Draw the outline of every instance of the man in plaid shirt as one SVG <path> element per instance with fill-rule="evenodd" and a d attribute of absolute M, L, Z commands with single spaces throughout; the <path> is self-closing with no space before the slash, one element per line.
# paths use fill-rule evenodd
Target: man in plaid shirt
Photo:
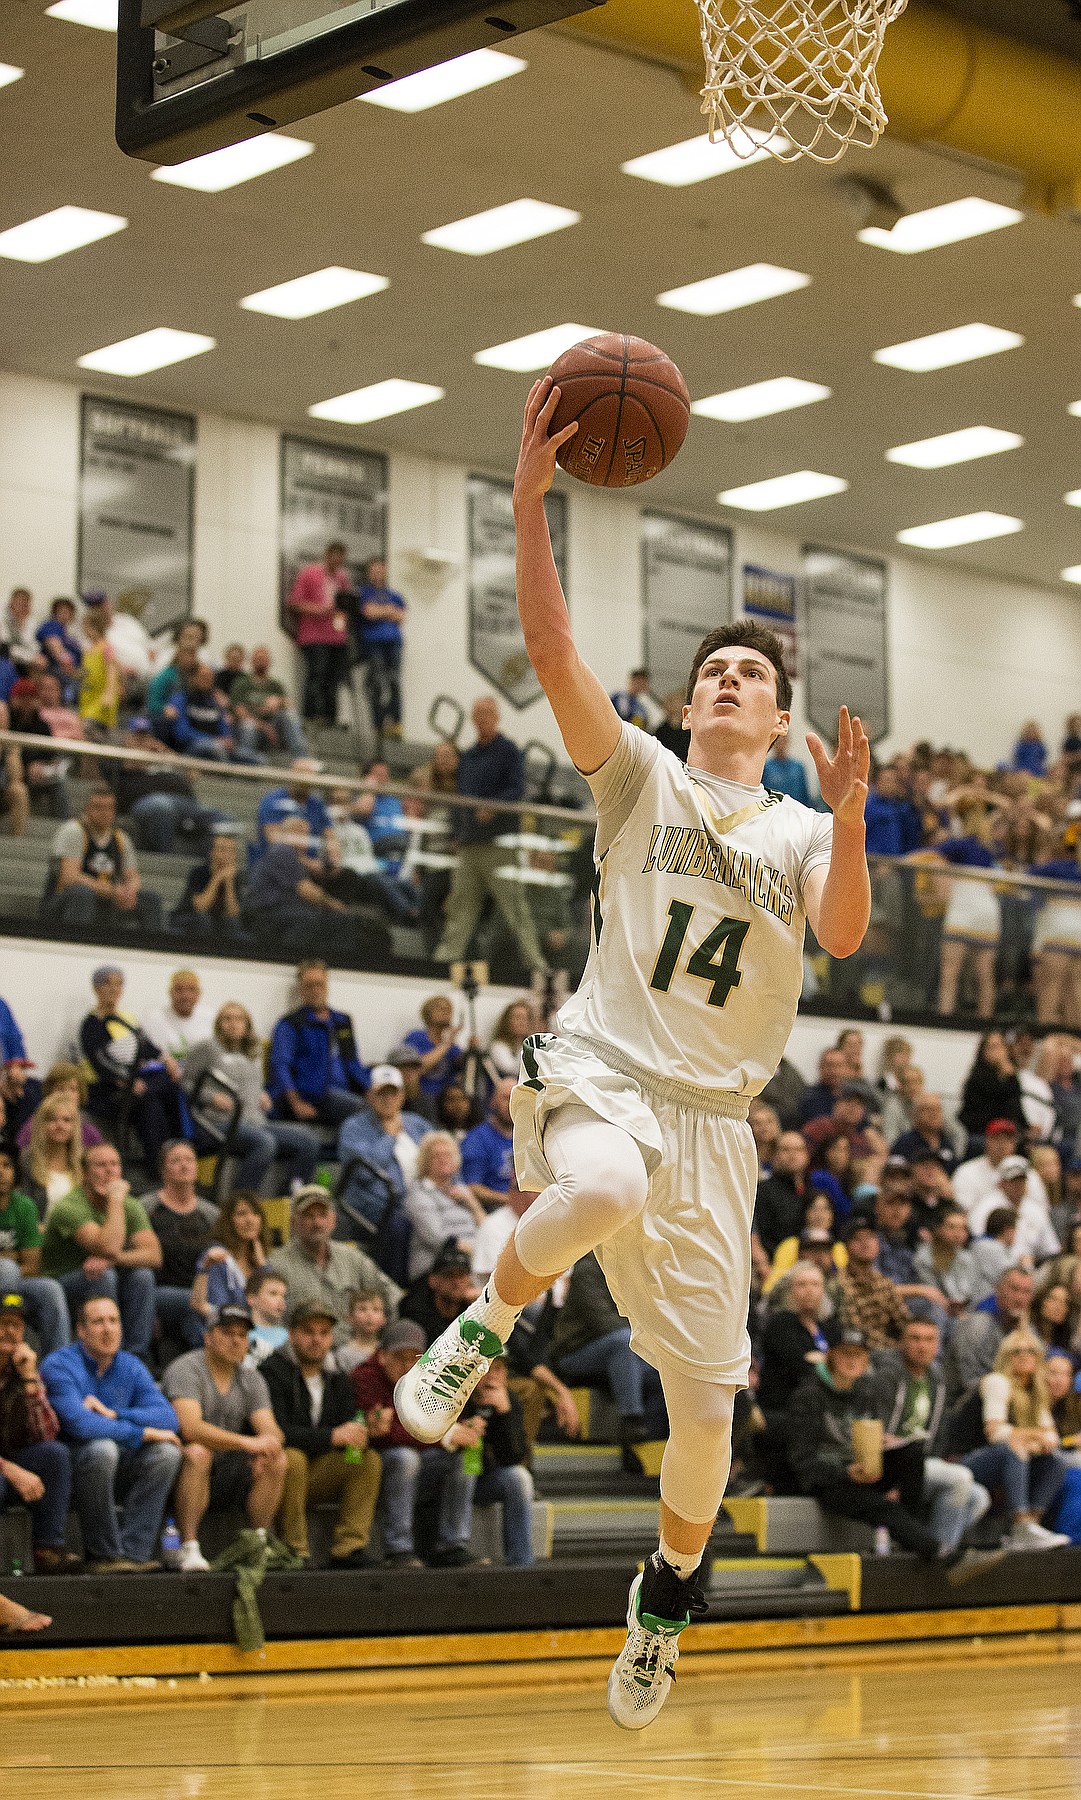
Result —
<path fill-rule="evenodd" d="M 12 1504 L 25 1504 L 31 1513 L 35 1572 L 46 1574 L 69 1572 L 80 1560 L 65 1549 L 67 1518 L 71 1492 L 70 1451 L 58 1441 L 59 1424 L 39 1377 L 36 1355 L 25 1339 L 24 1303 L 21 1294 L 0 1294 L 0 1509 Z"/>
<path fill-rule="evenodd" d="M 865 1218 L 856 1217 L 849 1226 L 846 1238 L 849 1264 L 838 1280 L 840 1307 L 845 1326 L 862 1333 L 870 1350 L 896 1345 L 910 1316 L 908 1308 L 894 1285 L 875 1266 L 880 1247 L 879 1235 Z"/>

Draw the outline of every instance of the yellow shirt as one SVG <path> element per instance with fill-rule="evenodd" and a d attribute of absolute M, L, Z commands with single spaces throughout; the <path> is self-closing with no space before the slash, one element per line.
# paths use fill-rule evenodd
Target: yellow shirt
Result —
<path fill-rule="evenodd" d="M 82 717 L 111 729 L 117 725 L 119 712 L 119 699 L 107 700 L 110 666 L 114 660 L 113 653 L 104 641 L 95 642 L 86 652 L 83 661 L 83 676 L 79 700 L 79 712 Z"/>
<path fill-rule="evenodd" d="M 797 1236 L 791 1236 L 780 1243 L 774 1255 L 770 1271 L 763 1288 L 763 1293 L 769 1293 L 777 1283 L 795 1264 L 799 1259 L 799 1240 Z M 838 1243 L 833 1246 L 832 1254 L 835 1267 L 840 1272 L 846 1269 L 848 1261 L 847 1251 L 844 1245 Z"/>

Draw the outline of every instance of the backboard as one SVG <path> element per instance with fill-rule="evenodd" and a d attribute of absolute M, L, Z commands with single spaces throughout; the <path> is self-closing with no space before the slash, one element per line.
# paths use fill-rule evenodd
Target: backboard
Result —
<path fill-rule="evenodd" d="M 174 164 L 309 116 L 466 53 L 496 47 L 522 33 L 583 11 L 604 0 L 329 0 L 248 0 L 242 5 L 215 4 L 215 0 L 119 0 L 116 139 L 124 153 L 162 164 Z"/>

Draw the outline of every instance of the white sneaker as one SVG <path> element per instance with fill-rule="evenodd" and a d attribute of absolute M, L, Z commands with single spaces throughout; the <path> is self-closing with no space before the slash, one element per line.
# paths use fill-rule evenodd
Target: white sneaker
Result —
<path fill-rule="evenodd" d="M 627 1616 L 628 1635 L 627 1640 L 611 1671 L 607 1691 L 608 1710 L 613 1721 L 623 1729 L 639 1731 L 655 1720 L 666 1700 L 674 1682 L 674 1667 L 679 1655 L 678 1636 L 689 1621 L 689 1615 L 680 1623 L 662 1621 L 647 1613 L 644 1622 L 639 1613 L 639 1596 L 644 1577 L 639 1573 L 631 1584 Z"/>
<path fill-rule="evenodd" d="M 209 1572 L 210 1564 L 203 1555 L 197 1540 L 189 1540 L 181 1545 L 177 1567 L 181 1572 Z"/>
<path fill-rule="evenodd" d="M 1018 1520 L 1006 1541 L 1004 1546 L 1013 1551 L 1033 1551 L 1069 1546 L 1072 1541 L 1068 1535 L 1050 1531 L 1033 1520 Z"/>
<path fill-rule="evenodd" d="M 394 1387 L 394 1404 L 399 1419 L 409 1433 L 423 1443 L 436 1444 L 458 1419 L 476 1385 L 487 1372 L 491 1361 L 504 1353 L 500 1339 L 480 1323 L 463 1315 L 448 1327 Z"/>

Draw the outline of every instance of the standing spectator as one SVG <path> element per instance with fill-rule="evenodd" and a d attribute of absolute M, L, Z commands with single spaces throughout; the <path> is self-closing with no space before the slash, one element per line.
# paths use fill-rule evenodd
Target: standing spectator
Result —
<path fill-rule="evenodd" d="M 20 1296 L 26 1313 L 37 1333 L 43 1358 L 70 1340 L 69 1321 L 66 1299 L 58 1281 L 39 1275 L 42 1242 L 37 1209 L 32 1199 L 15 1189 L 16 1169 L 14 1156 L 8 1147 L 0 1146 L 0 1291 Z"/>
<path fill-rule="evenodd" d="M 244 940 L 242 917 L 246 894 L 245 875 L 241 868 L 237 838 L 232 829 L 217 829 L 212 836 L 208 859 L 193 866 L 189 873 L 184 892 L 173 914 L 174 923 L 180 927 L 187 938 L 194 937 L 205 943 L 237 942 Z"/>
<path fill-rule="evenodd" d="M 488 1216 L 467 1185 L 459 1179 L 462 1158 L 458 1146 L 451 1134 L 432 1130 L 421 1139 L 417 1152 L 415 1175 L 409 1183 L 404 1196 L 404 1210 L 412 1228 L 408 1262 L 408 1277 L 411 1282 L 429 1270 L 441 1248 L 449 1242 L 472 1254 L 478 1229 Z"/>
<path fill-rule="evenodd" d="M 1013 1525 L 1006 1546 L 1012 1550 L 1039 1550 L 1068 1546 L 1070 1537 L 1046 1529 L 1040 1522 L 1052 1509 L 1066 1479 L 1067 1466 L 1052 1415 L 1044 1368 L 1044 1348 L 1029 1330 L 1015 1329 L 1004 1339 L 995 1358 L 994 1367 L 979 1383 L 985 1445 L 964 1457 L 964 1463 L 983 1486 L 1003 1489 Z"/>
<path fill-rule="evenodd" d="M 165 1506 L 181 1466 L 177 1416 L 139 1359 L 121 1349 L 122 1323 L 115 1302 L 105 1296 L 83 1300 L 76 1317 L 77 1343 L 55 1352 L 43 1363 L 42 1376 L 63 1433 L 71 1448 L 75 1498 L 89 1569 L 97 1574 L 154 1569 Z M 123 1503 L 123 1523 L 118 1516 L 118 1501 Z"/>
<path fill-rule="evenodd" d="M 271 1245 L 270 1233 L 258 1196 L 235 1189 L 222 1203 L 215 1226 L 214 1241 L 199 1259 L 191 1296 L 192 1309 L 205 1321 L 224 1305 L 246 1305 L 247 1284 L 252 1275 L 268 1264 Z"/>
<path fill-rule="evenodd" d="M 183 1140 L 172 1140 L 164 1146 L 161 1159 L 161 1179 L 158 1191 L 142 1196 L 142 1203 L 161 1248 L 162 1260 L 157 1272 L 156 1314 L 163 1333 L 173 1343 L 181 1343 L 188 1348 L 198 1347 L 203 1341 L 202 1319 L 192 1308 L 192 1290 L 200 1260 L 214 1241 L 217 1216 L 213 1205 L 197 1196 L 198 1163 L 193 1147 Z"/>
<path fill-rule="evenodd" d="M 427 999 L 420 1008 L 421 1027 L 408 1033 L 403 1041 L 416 1051 L 420 1059 L 420 1092 L 424 1099 L 435 1103 L 449 1083 L 455 1080 L 464 1064 L 464 1054 L 455 1041 L 454 1009 L 450 995 L 438 994 Z"/>
<path fill-rule="evenodd" d="M 236 742 L 241 750 L 254 754 L 261 749 L 280 750 L 293 759 L 309 757 L 310 749 L 303 728 L 291 705 L 284 684 L 270 673 L 271 655 L 267 646 L 257 645 L 252 649 L 250 674 L 239 671 L 229 690 Z"/>
<path fill-rule="evenodd" d="M 501 1504 L 504 1561 L 509 1567 L 530 1567 L 533 1563 L 532 1531 L 533 1479 L 527 1464 L 529 1449 L 521 1404 L 508 1387 L 507 1360 L 503 1357 L 495 1358 L 475 1389 L 463 1422 L 471 1426 L 479 1418 L 485 1425 L 482 1452 L 482 1469 L 473 1491 L 473 1505 L 482 1507 Z"/>
<path fill-rule="evenodd" d="M 15 587 L 12 592 L 0 624 L 0 638 L 9 656 L 20 672 L 31 672 L 40 660 L 40 650 L 31 622 L 33 601 L 30 590 L 24 587 Z"/>
<path fill-rule="evenodd" d="M 119 1009 L 124 986 L 124 972 L 114 965 L 103 965 L 91 975 L 97 1003 L 80 1025 L 79 1042 L 89 1080 L 88 1105 L 92 1114 L 108 1128 L 119 1133 L 130 1118 L 139 1134 L 147 1166 L 152 1170 L 160 1167 L 162 1146 L 171 1138 L 189 1136 L 190 1122 L 180 1081 L 181 1067 L 171 1056 L 161 1054 L 132 1015 Z"/>
<path fill-rule="evenodd" d="M 182 1068 L 191 1049 L 210 1037 L 213 1027 L 213 1016 L 209 1005 L 203 1000 L 200 978 L 193 970 L 177 970 L 170 979 L 168 1004 L 150 1013 L 146 1020 L 146 1034 L 162 1052 L 172 1057 Z"/>
<path fill-rule="evenodd" d="M 83 658 L 82 646 L 74 628 L 76 613 L 75 603 L 71 598 L 59 597 L 51 603 L 49 618 L 36 630 L 36 639 L 47 670 L 59 682 L 64 704 L 69 705 L 77 693 Z"/>
<path fill-rule="evenodd" d="M 198 1543 L 198 1528 L 207 1510 L 226 1510 L 243 1504 L 251 1527 L 265 1537 L 280 1506 L 287 1468 L 283 1436 L 275 1419 L 265 1381 L 259 1371 L 245 1366 L 252 1315 L 246 1306 L 230 1304 L 208 1319 L 204 1349 L 191 1351 L 168 1366 L 163 1381 L 165 1396 L 174 1403 L 185 1449 L 175 1497 L 176 1517 L 182 1540 L 180 1568 L 196 1573 L 210 1568 Z"/>
<path fill-rule="evenodd" d="M 1004 1120 L 1015 1124 L 1019 1131 L 1026 1129 L 1020 1081 L 1003 1034 L 993 1029 L 980 1040 L 975 1058 L 963 1085 L 959 1121 L 969 1133 L 970 1141 L 986 1133 L 991 1123 Z"/>
<path fill-rule="evenodd" d="M 1003 1340 L 1027 1320 L 1033 1292 L 1032 1274 L 1019 1267 L 1011 1267 L 1002 1274 L 992 1296 L 958 1322 L 947 1350 L 944 1366 L 948 1400 L 951 1405 L 975 1388 L 983 1376 L 991 1372 Z"/>
<path fill-rule="evenodd" d="M 228 1138 L 228 1151 L 239 1158 L 234 1180 L 239 1188 L 257 1191 L 271 1165 L 279 1159 L 286 1165 L 284 1178 L 292 1188 L 311 1182 L 319 1157 L 319 1137 L 311 1126 L 267 1117 L 273 1106 L 263 1084 L 263 1046 L 254 1029 L 251 1013 L 237 1001 L 225 1003 L 213 1021 L 212 1034 L 195 1048 L 185 1062 L 185 1086 L 192 1097 L 204 1075 L 221 1078 L 232 1089 L 240 1106 L 237 1120 Z M 208 1081 L 200 1104 L 204 1110 L 213 1108 L 216 1090 L 223 1109 L 230 1106 L 223 1089 Z"/>
<path fill-rule="evenodd" d="M 403 1319 L 386 1327 L 379 1350 L 352 1372 L 355 1401 L 368 1420 L 369 1445 L 379 1453 L 382 1469 L 383 1532 L 386 1561 L 391 1566 L 420 1567 L 415 1540 L 415 1515 L 427 1502 L 438 1507 L 435 1548 L 430 1561 L 436 1566 L 461 1567 L 474 1561 L 467 1548 L 472 1522 L 472 1495 L 476 1477 L 465 1472 L 461 1450 L 480 1447 L 484 1434 L 483 1420 L 461 1421 L 451 1427 L 438 1446 L 423 1446 L 406 1432 L 394 1412 L 393 1393 L 396 1382 L 413 1367 L 425 1348 L 424 1333 L 417 1324 Z"/>
<path fill-rule="evenodd" d="M 100 742 L 108 739 L 117 728 L 122 692 L 122 680 L 120 666 L 115 652 L 107 640 L 107 624 L 103 614 L 105 609 L 96 607 L 84 613 L 83 632 L 85 643 L 79 699 L 79 712 L 89 737 Z"/>
<path fill-rule="evenodd" d="M 336 1569 L 370 1568 L 376 1563 L 368 1548 L 381 1477 L 379 1456 L 369 1449 L 367 1424 L 355 1417 L 357 1407 L 352 1380 L 335 1366 L 331 1351 L 336 1318 L 317 1300 L 295 1305 L 290 1316 L 288 1346 L 273 1353 L 261 1366 L 277 1422 L 283 1434 L 287 1466 L 277 1529 L 293 1554 L 308 1561 L 307 1507 L 336 1500 L 339 1504 L 329 1565 Z"/>
<path fill-rule="evenodd" d="M 303 816 L 308 828 L 308 835 L 321 843 L 331 829 L 331 818 L 321 794 L 312 787 L 306 778 L 321 772 L 322 765 L 311 757 L 297 757 L 291 764 L 293 779 L 283 786 L 267 790 L 260 802 L 257 814 L 257 833 L 254 857 L 262 855 L 269 846 L 283 839 L 282 827 L 291 819 Z"/>
<path fill-rule="evenodd" d="M 110 1144 L 94 1146 L 84 1157 L 84 1183 L 53 1208 L 46 1224 L 42 1248 L 42 1272 L 57 1279 L 66 1294 L 70 1313 L 76 1313 L 85 1298 L 103 1295 L 118 1303 L 123 1324 L 125 1349 L 146 1360 L 155 1324 L 155 1274 L 161 1263 L 161 1249 L 142 1204 L 130 1196 L 129 1183 L 123 1178 L 119 1154 Z"/>
<path fill-rule="evenodd" d="M 384 558 L 376 557 L 366 562 L 364 582 L 359 592 L 359 657 L 365 666 L 365 680 L 373 726 L 378 737 L 401 738 L 401 666 L 403 646 L 402 627 L 407 609 L 404 597 L 386 586 L 387 570 Z"/>
<path fill-rule="evenodd" d="M 870 1349 L 877 1350 L 899 1341 L 906 1321 L 910 1315 L 907 1307 L 893 1285 L 877 1268 L 881 1246 L 878 1233 L 870 1222 L 857 1215 L 851 1222 L 846 1237 L 848 1263 L 838 1282 L 842 1316 L 845 1326 L 860 1334 Z"/>
<path fill-rule="evenodd" d="M 157 933 L 163 929 L 162 905 L 158 894 L 143 888 L 130 839 L 116 824 L 116 800 L 111 789 L 103 784 L 90 788 L 81 819 L 62 823 L 52 841 L 50 867 L 43 906 L 43 917 L 59 924 L 63 929 L 90 936 L 102 931 L 135 930 Z"/>
<path fill-rule="evenodd" d="M 338 1158 L 344 1173 L 338 1201 L 350 1234 L 360 1242 L 379 1234 L 403 1203 L 407 1187 L 416 1174 L 419 1142 L 430 1132 L 428 1122 L 419 1115 L 404 1111 L 404 1084 L 400 1069 L 383 1063 L 372 1068 L 367 1096 L 359 1111 L 346 1120 L 339 1133 Z"/>
<path fill-rule="evenodd" d="M 30 1510 L 35 1573 L 44 1574 L 69 1573 L 80 1560 L 66 1551 L 66 1529 L 71 1490 L 71 1466 L 68 1448 L 58 1441 L 58 1422 L 40 1378 L 35 1353 L 25 1341 L 24 1305 L 21 1295 L 0 1293 L 0 1512 L 12 1504 L 22 1504 Z"/>
<path fill-rule="evenodd" d="M 276 1023 L 270 1043 L 268 1089 L 279 1117 L 337 1126 L 360 1109 L 369 1081 L 368 1071 L 360 1059 L 350 1016 L 329 1006 L 329 977 L 326 962 L 310 958 L 299 965 L 296 978 L 301 1005 Z"/>
<path fill-rule="evenodd" d="M 1029 1177 L 1035 1173 L 1023 1156 L 1008 1156 L 997 1166 L 997 1187 L 975 1204 L 969 1217 L 970 1228 L 975 1233 L 982 1233 L 989 1217 L 999 1206 L 1006 1205 L 1013 1209 L 1016 1219 L 1016 1231 L 1013 1248 L 1014 1260 L 1035 1264 L 1057 1255 L 1061 1247 L 1052 1225 L 1046 1203 L 1028 1194 Z"/>
<path fill-rule="evenodd" d="M 295 637 L 305 663 L 305 679 L 302 709 L 305 718 L 335 725 L 338 691 L 348 678 L 348 621 L 342 603 L 353 587 L 346 563 L 346 545 L 335 541 L 327 546 L 323 560 L 300 567 L 287 600 L 287 607 L 295 616 Z"/>
<path fill-rule="evenodd" d="M 286 1245 L 274 1251 L 269 1265 L 286 1279 L 291 1304 L 298 1305 L 305 1300 L 318 1300 L 332 1310 L 336 1323 L 335 1342 L 344 1344 L 353 1291 L 374 1288 L 381 1293 L 388 1316 L 395 1314 L 401 1291 L 357 1245 L 334 1239 L 337 1217 L 333 1202 L 325 1190 L 313 1184 L 294 1194 L 291 1211 L 292 1236 Z"/>
<path fill-rule="evenodd" d="M 517 1083 L 521 1061 L 522 1046 L 525 1039 L 537 1028 L 532 1003 L 524 997 L 509 1003 L 502 1011 L 493 1030 L 485 1055 L 485 1061 L 498 1079 L 513 1078 Z"/>
<path fill-rule="evenodd" d="M 462 1178 L 472 1189 L 474 1196 L 487 1211 L 503 1204 L 514 1174 L 513 1131 L 509 1100 L 517 1082 L 508 1076 L 499 1081 L 492 1090 L 487 1118 L 468 1132 L 462 1142 Z"/>
<path fill-rule="evenodd" d="M 447 906 L 442 938 L 433 955 L 436 962 L 453 963 L 465 957 L 488 896 L 494 901 L 516 941 L 529 971 L 547 967 L 521 885 L 501 879 L 497 872 L 507 856 L 495 840 L 514 826 L 513 816 L 482 803 L 474 808 L 459 810 L 455 828 L 459 849 Z M 484 801 L 519 801 L 524 791 L 524 762 L 520 749 L 500 732 L 500 712 L 495 698 L 487 697 L 475 702 L 472 715 L 477 742 L 459 758 L 458 793 Z"/>
<path fill-rule="evenodd" d="M 811 795 L 804 764 L 791 751 L 787 734 L 782 734 L 774 744 L 764 766 L 762 781 L 767 791 L 777 792 L 788 795 L 806 807 L 813 808 L 815 803 Z"/>

